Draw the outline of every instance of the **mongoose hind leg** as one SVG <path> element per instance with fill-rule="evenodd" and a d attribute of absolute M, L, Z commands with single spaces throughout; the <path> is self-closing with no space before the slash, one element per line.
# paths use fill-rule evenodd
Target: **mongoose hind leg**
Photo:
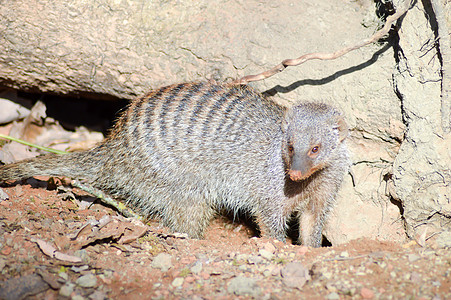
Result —
<path fill-rule="evenodd" d="M 206 201 L 198 201 L 194 201 L 187 197 L 184 199 L 179 199 L 176 201 L 170 201 L 165 206 L 162 214 L 162 223 L 176 232 L 186 233 L 191 238 L 195 238 L 199 239 L 203 238 L 205 229 L 206 229 L 214 215 L 215 211 Z"/>

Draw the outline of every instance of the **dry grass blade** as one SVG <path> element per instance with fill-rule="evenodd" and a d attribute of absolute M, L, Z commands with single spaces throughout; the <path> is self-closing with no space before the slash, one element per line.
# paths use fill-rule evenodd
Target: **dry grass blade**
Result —
<path fill-rule="evenodd" d="M 0 138 L 6 139 L 9 140 L 23 144 L 27 146 L 34 147 L 34 148 L 49 152 L 51 153 L 63 155 L 63 154 L 67 154 L 68 152 L 50 148 L 42 146 L 37 145 L 23 140 L 6 135 L 2 134 L 0 134 Z"/>

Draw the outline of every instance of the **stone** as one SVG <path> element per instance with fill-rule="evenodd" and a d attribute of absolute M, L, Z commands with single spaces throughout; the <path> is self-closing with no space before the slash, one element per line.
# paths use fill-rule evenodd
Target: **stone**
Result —
<path fill-rule="evenodd" d="M 172 264 L 172 256 L 169 254 L 165 253 L 161 253 L 154 257 L 154 258 L 151 264 L 152 267 L 155 268 L 159 269 L 163 272 L 167 272 L 173 265 Z"/>
<path fill-rule="evenodd" d="M 88 274 L 80 277 L 76 280 L 76 284 L 82 287 L 88 288 L 89 287 L 94 287 L 97 283 L 97 279 L 95 275 L 93 274 Z"/>
<path fill-rule="evenodd" d="M 311 278 L 309 274 L 309 270 L 304 267 L 300 262 L 291 262 L 281 269 L 282 281 L 283 279 L 284 284 L 288 286 L 288 287 L 301 289 L 307 281 Z"/>
<path fill-rule="evenodd" d="M 260 288 L 257 283 L 258 283 L 258 280 L 254 278 L 250 278 L 242 276 L 239 276 L 234 278 L 229 282 L 228 287 L 228 292 L 239 296 L 245 295 L 249 295 L 255 297 L 259 295 L 261 293 Z"/>

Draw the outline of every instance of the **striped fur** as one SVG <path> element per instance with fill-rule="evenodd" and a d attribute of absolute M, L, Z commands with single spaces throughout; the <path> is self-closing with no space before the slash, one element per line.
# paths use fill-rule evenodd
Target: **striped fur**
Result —
<path fill-rule="evenodd" d="M 247 87 L 199 82 L 172 85 L 155 90 L 132 102 L 116 123 L 109 136 L 102 144 L 89 151 L 61 156 L 49 155 L 0 167 L 0 180 L 18 179 L 38 175 L 67 176 L 87 179 L 92 185 L 124 200 L 143 215 L 158 218 L 173 230 L 188 233 L 191 237 L 200 238 L 215 213 L 220 210 L 244 211 L 255 217 L 263 233 L 284 241 L 287 220 L 293 213 L 298 214 L 302 224 L 310 224 L 301 229 L 300 240 L 306 245 L 319 246 L 323 224 L 334 202 L 335 195 L 349 164 L 346 146 L 343 141 L 347 131 L 342 125 L 342 118 L 336 110 L 326 105 L 309 103 L 299 105 L 287 110 Z M 312 145 L 320 145 L 320 153 L 310 153 Z M 296 182 L 307 169 L 309 177 Z M 292 170 L 292 164 L 303 166 L 298 170 Z"/>

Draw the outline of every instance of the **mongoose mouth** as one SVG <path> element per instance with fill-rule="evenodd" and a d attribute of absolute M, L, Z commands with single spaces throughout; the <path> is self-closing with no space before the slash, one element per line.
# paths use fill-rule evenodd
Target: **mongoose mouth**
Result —
<path fill-rule="evenodd" d="M 299 170 L 289 170 L 288 173 L 289 176 L 292 181 L 301 181 L 306 179 L 313 175 L 316 172 L 324 168 L 324 165 L 319 165 L 313 167 L 309 170 L 307 172 L 303 172 Z"/>

